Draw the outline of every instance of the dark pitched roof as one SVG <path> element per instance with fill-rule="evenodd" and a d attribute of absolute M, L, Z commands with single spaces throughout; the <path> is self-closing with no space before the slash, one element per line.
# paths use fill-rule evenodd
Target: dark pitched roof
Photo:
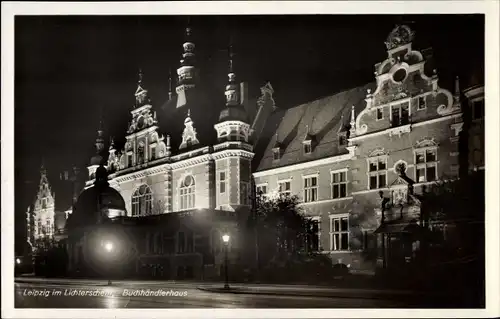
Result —
<path fill-rule="evenodd" d="M 355 106 L 356 115 L 360 113 L 366 106 L 365 98 L 367 93 L 367 89 L 375 89 L 375 83 L 370 83 L 365 85 L 345 91 L 310 102 L 285 110 L 282 116 L 279 111 L 274 114 L 275 120 L 279 119 L 278 123 L 269 122 L 265 133 L 272 135 L 267 137 L 268 141 L 264 152 L 256 166 L 258 171 L 285 166 L 307 161 L 338 155 L 347 152 L 338 148 L 338 131 L 340 126 L 350 122 L 352 105 Z M 317 144 L 313 149 L 312 153 L 307 155 L 303 154 L 303 142 L 308 126 L 309 132 L 314 138 Z M 276 142 L 276 135 L 283 148 L 283 155 L 279 161 L 274 162 L 271 150 Z M 343 123 L 340 123 L 343 114 Z M 271 131 L 274 124 L 274 132 Z"/>

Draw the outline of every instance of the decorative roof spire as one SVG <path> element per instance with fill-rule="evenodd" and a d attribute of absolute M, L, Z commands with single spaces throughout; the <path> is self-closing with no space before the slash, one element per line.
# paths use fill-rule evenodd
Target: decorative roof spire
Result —
<path fill-rule="evenodd" d="M 111 136 L 110 139 L 110 145 L 109 150 L 115 150 L 115 146 L 114 137 Z"/>
<path fill-rule="evenodd" d="M 168 95 L 170 101 L 172 98 L 172 73 L 170 69 L 169 70 L 169 80 Z"/>
<path fill-rule="evenodd" d="M 234 53 L 232 46 L 231 40 L 230 38 L 230 43 L 228 49 L 228 83 L 226 86 L 225 94 L 226 98 L 226 106 L 235 106 L 239 105 L 239 94 L 238 90 L 239 88 L 236 82 L 236 76 L 234 72 L 234 67 L 233 63 Z"/>
<path fill-rule="evenodd" d="M 135 106 L 137 108 L 147 104 L 150 102 L 147 94 L 147 90 L 143 88 L 143 73 L 141 68 L 139 68 L 138 80 L 137 87 L 135 94 L 136 101 Z"/>
<path fill-rule="evenodd" d="M 96 152 L 99 153 L 104 149 L 104 144 L 103 118 L 103 108 L 101 105 L 99 112 L 99 124 L 97 132 L 96 143 L 95 141 Z"/>
<path fill-rule="evenodd" d="M 356 106 L 352 105 L 351 112 L 350 130 L 350 136 L 351 138 L 355 136 L 356 134 L 356 122 L 355 107 Z"/>
<path fill-rule="evenodd" d="M 41 162 L 40 170 L 40 174 L 43 176 L 47 175 L 46 174 L 45 162 L 44 157 L 42 157 Z"/>
<path fill-rule="evenodd" d="M 341 114 L 340 123 L 339 128 L 337 133 L 341 133 L 343 132 L 345 127 L 344 122 L 344 114 Z"/>
<path fill-rule="evenodd" d="M 455 81 L 455 90 L 454 94 L 456 98 L 459 98 L 460 94 L 460 89 L 459 78 L 460 77 L 456 76 Z"/>
<path fill-rule="evenodd" d="M 139 87 L 142 83 L 143 75 L 142 68 L 139 68 L 138 79 L 138 85 Z"/>

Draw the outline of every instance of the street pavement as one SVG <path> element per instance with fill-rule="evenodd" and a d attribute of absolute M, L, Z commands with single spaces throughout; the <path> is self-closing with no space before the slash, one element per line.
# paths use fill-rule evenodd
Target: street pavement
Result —
<path fill-rule="evenodd" d="M 18 278 L 15 284 L 15 308 L 22 308 L 361 308 L 416 308 L 427 307 L 420 298 L 412 298 L 411 292 L 406 292 L 386 294 L 373 290 L 363 290 L 357 291 L 350 289 L 279 285 L 233 285 L 230 293 L 221 289 L 223 284 L 208 283 L 163 281 L 113 281 L 110 287 L 106 281 L 92 280 L 70 280 L 66 279 L 50 280 L 36 278 L 24 279 Z"/>

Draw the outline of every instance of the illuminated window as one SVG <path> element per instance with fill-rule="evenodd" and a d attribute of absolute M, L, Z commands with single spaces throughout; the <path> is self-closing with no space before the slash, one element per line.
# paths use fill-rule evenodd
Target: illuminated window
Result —
<path fill-rule="evenodd" d="M 184 179 L 181 184 L 180 189 L 180 210 L 184 210 L 191 209 L 195 208 L 195 181 L 193 177 L 194 176 L 189 175 L 184 178 Z"/>
<path fill-rule="evenodd" d="M 132 216 L 146 216 L 151 214 L 152 210 L 152 193 L 150 189 L 147 185 L 141 185 L 134 193 L 132 197 Z"/>

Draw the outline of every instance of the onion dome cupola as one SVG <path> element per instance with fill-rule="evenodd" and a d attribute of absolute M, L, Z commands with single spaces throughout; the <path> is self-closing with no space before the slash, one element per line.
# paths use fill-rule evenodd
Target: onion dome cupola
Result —
<path fill-rule="evenodd" d="M 250 126 L 248 123 L 248 117 L 244 105 L 242 105 L 240 95 L 240 86 L 236 80 L 236 75 L 234 71 L 234 54 L 232 48 L 232 44 L 229 47 L 229 59 L 228 82 L 225 88 L 226 105 L 221 111 L 219 117 L 219 122 L 214 125 L 219 141 L 241 141 L 248 142 L 251 134 Z"/>
<path fill-rule="evenodd" d="M 126 208 L 124 199 L 117 190 L 109 186 L 107 169 L 101 164 L 96 170 L 94 184 L 81 193 L 75 205 L 73 213 L 69 216 L 66 225 L 66 229 L 73 229 L 77 227 L 81 227 L 94 225 L 104 223 L 111 218 L 119 216 L 126 216 Z"/>
<path fill-rule="evenodd" d="M 183 50 L 182 57 L 180 61 L 180 66 L 177 70 L 178 80 L 178 84 L 176 88 L 176 92 L 178 96 L 177 101 L 177 108 L 181 107 L 185 105 L 189 102 L 188 91 L 192 90 L 196 85 L 197 80 L 198 76 L 198 72 L 196 67 L 195 50 L 195 45 L 192 38 L 192 29 L 187 26 L 185 36 L 185 41 L 183 44 Z"/>

